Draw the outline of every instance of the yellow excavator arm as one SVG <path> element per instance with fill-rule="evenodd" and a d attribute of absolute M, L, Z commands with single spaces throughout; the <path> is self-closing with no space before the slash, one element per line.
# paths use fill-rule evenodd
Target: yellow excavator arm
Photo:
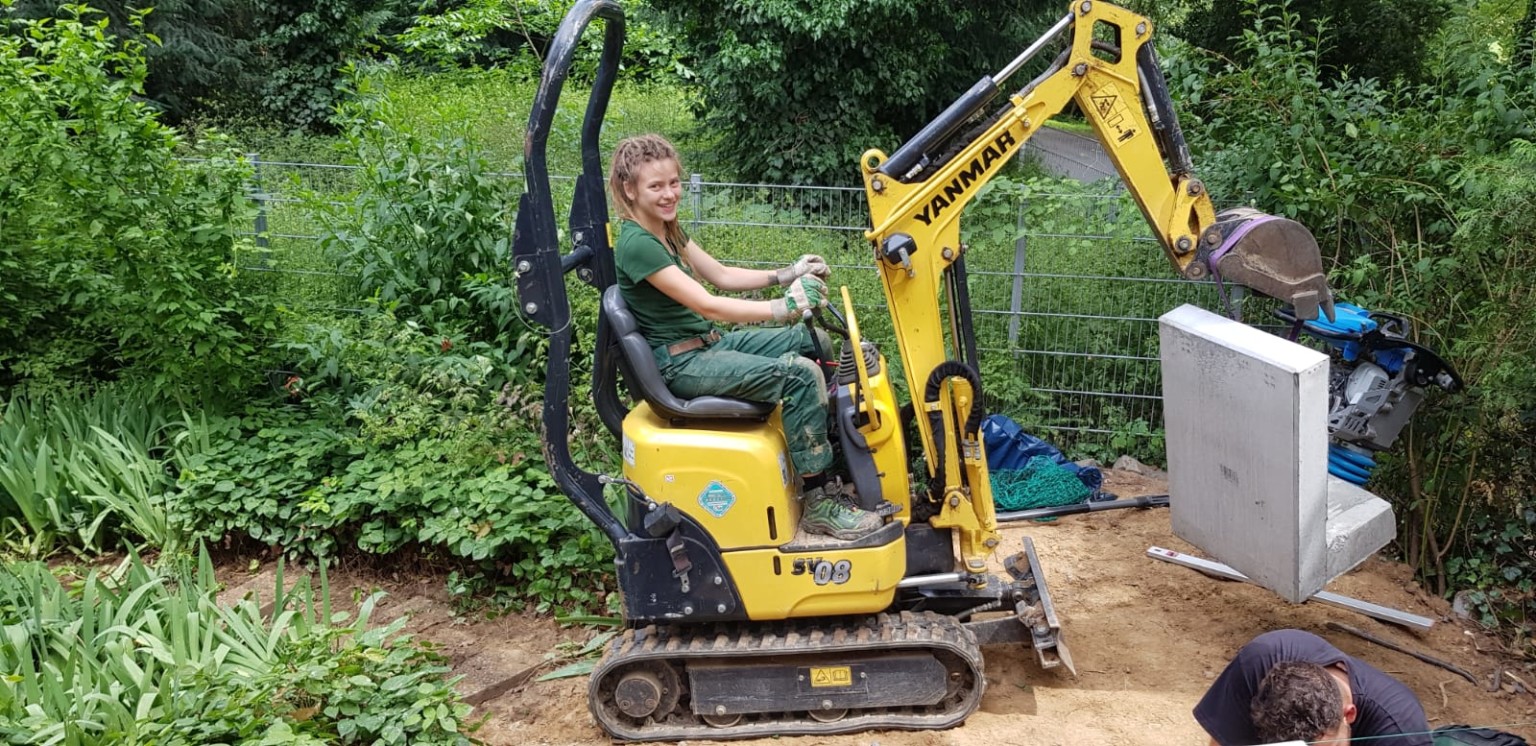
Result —
<path fill-rule="evenodd" d="M 970 571 L 979 571 L 998 540 L 992 498 L 979 430 L 982 399 L 958 221 L 965 205 L 1023 147 L 1029 137 L 1073 100 L 1085 115 L 1178 274 L 1197 280 L 1214 273 L 1219 281 L 1240 285 L 1291 304 L 1301 320 L 1334 314 L 1317 242 L 1303 225 L 1243 207 L 1217 214 L 1201 181 L 1196 178 L 1150 39 L 1151 20 L 1105 2 L 1078 0 L 1068 13 L 997 75 L 984 78 L 893 155 L 870 149 L 860 159 L 873 228 L 865 234 L 874 246 L 927 459 L 938 513 L 932 524 L 958 530 L 962 558 Z M 1062 37 L 1070 42 L 1047 70 L 1010 97 L 1006 108 L 987 114 L 1001 82 Z"/>

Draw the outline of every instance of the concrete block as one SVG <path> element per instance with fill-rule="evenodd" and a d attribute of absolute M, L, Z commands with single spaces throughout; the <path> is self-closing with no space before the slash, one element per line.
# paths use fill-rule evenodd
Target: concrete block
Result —
<path fill-rule="evenodd" d="M 1164 411 L 1173 528 L 1175 534 L 1293 603 L 1301 603 L 1330 581 L 1328 557 L 1327 405 L 1329 364 L 1325 354 L 1187 304 L 1160 318 Z M 1341 552 L 1350 543 L 1340 538 Z"/>

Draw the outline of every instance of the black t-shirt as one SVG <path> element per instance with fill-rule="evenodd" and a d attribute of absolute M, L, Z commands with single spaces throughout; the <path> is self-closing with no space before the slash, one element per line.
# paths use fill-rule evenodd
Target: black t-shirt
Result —
<path fill-rule="evenodd" d="M 1358 716 L 1352 727 L 1352 737 L 1373 736 L 1370 746 L 1430 746 L 1432 742 L 1425 714 L 1416 697 L 1401 683 L 1361 660 L 1348 656 L 1314 634 L 1298 630 L 1277 630 L 1260 635 L 1242 648 L 1195 707 L 1194 716 L 1203 728 L 1222 746 L 1251 746 L 1261 743 L 1254 731 L 1249 713 L 1251 701 L 1258 691 L 1261 681 L 1273 665 L 1282 661 L 1301 661 L 1326 666 L 1342 663 L 1346 666 Z"/>

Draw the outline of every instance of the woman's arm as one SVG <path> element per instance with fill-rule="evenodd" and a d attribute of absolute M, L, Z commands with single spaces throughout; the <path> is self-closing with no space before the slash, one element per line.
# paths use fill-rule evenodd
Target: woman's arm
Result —
<path fill-rule="evenodd" d="M 721 263 L 706 252 L 696 243 L 690 239 L 687 244 L 685 256 L 699 276 L 721 290 L 735 292 L 768 288 L 779 284 L 776 270 L 751 269 L 727 266 Z M 694 309 L 707 317 L 702 311 Z"/>
<path fill-rule="evenodd" d="M 652 285 L 670 298 L 712 321 L 731 323 L 750 323 L 774 320 L 772 301 L 760 301 L 714 295 L 700 283 L 676 266 L 667 266 L 646 277 Z M 691 245 L 689 259 L 693 261 L 695 270 L 702 274 L 700 257 L 708 257 L 703 252 L 693 253 Z M 756 272 L 772 281 L 772 272 Z M 711 280 L 716 286 L 729 289 L 717 281 Z M 759 288 L 768 286 L 760 281 L 755 287 Z M 725 268 L 716 262 L 715 267 Z"/>

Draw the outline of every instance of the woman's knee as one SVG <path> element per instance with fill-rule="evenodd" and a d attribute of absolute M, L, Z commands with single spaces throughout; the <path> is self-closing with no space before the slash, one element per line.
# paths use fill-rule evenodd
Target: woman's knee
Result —
<path fill-rule="evenodd" d="M 823 372 L 816 362 L 797 354 L 786 354 L 779 359 L 781 369 L 786 381 L 786 395 L 792 396 L 795 389 L 809 389 L 815 393 L 815 401 L 824 409 L 828 402 L 828 392 Z"/>

